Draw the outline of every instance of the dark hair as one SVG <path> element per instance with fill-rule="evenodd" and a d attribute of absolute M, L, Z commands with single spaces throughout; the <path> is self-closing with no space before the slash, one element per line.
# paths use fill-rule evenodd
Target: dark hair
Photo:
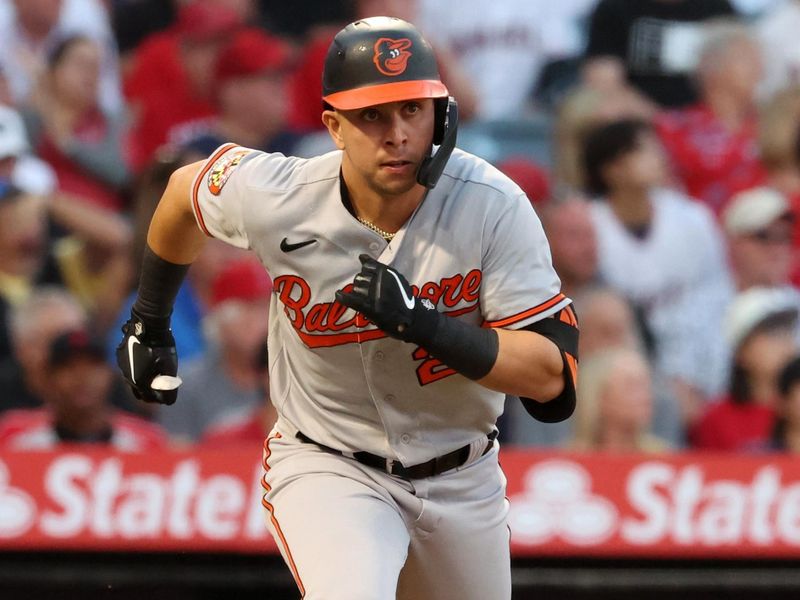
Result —
<path fill-rule="evenodd" d="M 785 398 L 794 386 L 796 384 L 800 381 L 800 356 L 797 356 L 788 362 L 781 371 L 778 381 L 778 385 L 781 396 Z"/>
<path fill-rule="evenodd" d="M 778 379 L 778 384 L 781 400 L 785 403 L 792 388 L 800 382 L 800 356 L 796 356 L 787 363 L 782 369 Z M 785 437 L 787 428 L 787 423 L 785 414 L 779 414 L 775 421 L 771 435 L 771 444 L 773 449 L 778 450 L 786 450 L 787 448 Z"/>
<path fill-rule="evenodd" d="M 584 139 L 582 151 L 582 163 L 586 179 L 586 187 L 589 193 L 596 195 L 604 195 L 610 190 L 602 174 L 606 166 L 617 159 L 637 149 L 641 134 L 652 131 L 652 126 L 646 121 L 632 118 L 619 120 L 598 126 L 590 130 Z"/>
<path fill-rule="evenodd" d="M 797 310 L 784 310 L 770 315 L 763 319 L 752 328 L 740 344 L 736 351 L 749 339 L 756 334 L 777 332 L 797 325 L 798 315 Z M 738 404 L 745 404 L 752 401 L 752 389 L 750 383 L 750 374 L 734 360 L 731 371 L 729 385 L 729 392 L 732 402 Z M 800 366 L 797 374 L 800 376 Z"/>
<path fill-rule="evenodd" d="M 91 38 L 85 35 L 77 34 L 73 35 L 70 35 L 59 40 L 50 50 L 47 56 L 47 63 L 49 68 L 51 69 L 57 66 L 72 47 L 80 43 L 96 43 Z"/>

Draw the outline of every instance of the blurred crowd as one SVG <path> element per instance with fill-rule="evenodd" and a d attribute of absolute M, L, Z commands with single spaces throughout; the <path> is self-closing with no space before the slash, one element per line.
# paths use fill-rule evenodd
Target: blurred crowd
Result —
<path fill-rule="evenodd" d="M 267 337 L 271 279 L 245 252 L 210 240 L 179 293 L 172 320 L 185 382 L 174 407 L 156 407 L 135 400 L 117 374 L 113 351 L 130 308 L 149 221 L 172 170 L 205 157 L 226 140 L 260 150 L 305 156 L 333 149 L 320 121 L 322 64 L 329 42 L 343 25 L 360 17 L 385 13 L 416 23 L 435 47 L 443 79 L 459 102 L 466 149 L 481 154 L 481 146 L 469 147 L 470 131 L 489 132 L 494 150 L 484 156 L 523 187 L 544 224 L 564 292 L 574 300 L 581 325 L 578 407 L 572 420 L 548 426 L 529 419 L 517 398 L 508 397 L 500 437 L 507 444 L 588 451 L 663 452 L 687 449 L 744 452 L 800 451 L 800 43 L 800 0 L 460 0 L 301 0 L 0 0 L 0 449 L 41 449 L 64 443 L 104 443 L 128 451 L 195 443 L 223 447 L 240 442 L 258 448 L 276 416 L 269 400 Z M 541 139 L 522 140 L 546 152 L 511 150 L 509 131 L 525 131 L 529 123 L 546 123 Z"/>

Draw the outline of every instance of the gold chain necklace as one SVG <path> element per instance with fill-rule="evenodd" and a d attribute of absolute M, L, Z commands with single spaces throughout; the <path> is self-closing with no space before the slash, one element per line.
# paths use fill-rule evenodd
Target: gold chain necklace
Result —
<path fill-rule="evenodd" d="M 357 220 L 365 226 L 378 234 L 388 241 L 390 241 L 395 237 L 396 233 L 392 233 L 384 230 L 378 227 L 366 219 L 362 217 L 357 217 Z"/>

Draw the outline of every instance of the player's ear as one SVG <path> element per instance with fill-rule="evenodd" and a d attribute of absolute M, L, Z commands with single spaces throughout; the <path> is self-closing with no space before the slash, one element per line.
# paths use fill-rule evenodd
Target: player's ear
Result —
<path fill-rule="evenodd" d="M 322 114 L 322 121 L 329 133 L 334 143 L 338 149 L 343 150 L 345 146 L 341 130 L 342 119 L 341 115 L 334 110 L 324 110 Z"/>

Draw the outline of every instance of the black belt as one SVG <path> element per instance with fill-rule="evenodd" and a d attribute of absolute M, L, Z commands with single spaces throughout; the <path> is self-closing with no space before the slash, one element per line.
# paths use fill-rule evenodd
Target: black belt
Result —
<path fill-rule="evenodd" d="M 323 450 L 335 454 L 353 458 L 363 464 L 382 471 L 408 479 L 420 479 L 434 476 L 463 465 L 469 459 L 470 449 L 469 444 L 451 452 L 434 458 L 426 462 L 411 466 L 405 466 L 398 461 L 386 458 L 364 451 L 350 453 L 337 450 L 315 441 L 301 432 L 297 432 L 296 437 L 304 442 L 313 443 Z M 487 435 L 487 443 L 481 455 L 485 455 L 492 447 L 497 434 L 496 430 Z"/>

